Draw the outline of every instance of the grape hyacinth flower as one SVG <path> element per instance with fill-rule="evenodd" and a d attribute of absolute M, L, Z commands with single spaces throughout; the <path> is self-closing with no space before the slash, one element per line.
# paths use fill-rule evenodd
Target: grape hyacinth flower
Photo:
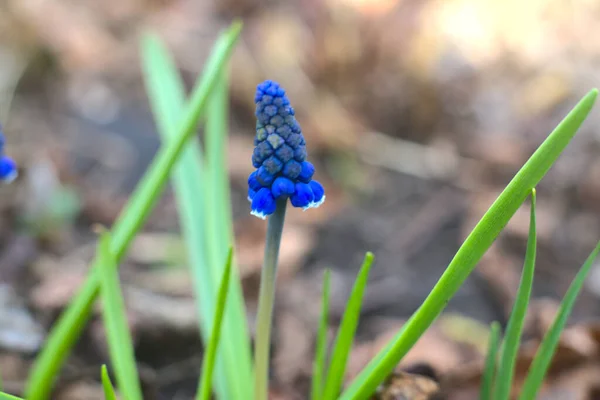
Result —
<path fill-rule="evenodd" d="M 256 126 L 255 147 L 252 157 L 252 163 L 256 169 L 248 178 L 248 198 L 251 203 L 251 214 L 263 219 L 269 217 L 268 221 L 264 260 L 261 275 L 257 316 L 255 348 L 254 354 L 255 358 L 255 400 L 268 400 L 268 376 L 270 340 L 278 256 L 288 198 L 292 206 L 305 209 L 317 207 L 325 201 L 324 187 L 313 178 L 315 167 L 306 160 L 306 143 L 289 101 L 284 90 L 278 83 L 268 80 L 258 85 L 255 97 L 257 122 Z"/>
<path fill-rule="evenodd" d="M 291 204 L 295 207 L 306 209 L 317 207 L 325 201 L 324 187 L 317 181 L 312 179 L 315 169 L 313 165 L 306 160 L 307 154 L 305 140 L 292 108 L 283 88 L 276 82 L 268 80 L 258 85 L 255 97 L 257 122 L 256 127 L 255 146 L 252 158 L 253 166 L 257 169 L 248 177 L 248 198 L 251 203 L 251 214 L 263 219 L 275 212 L 278 200 L 290 199 Z"/>
<path fill-rule="evenodd" d="M 4 149 L 5 141 L 2 129 L 0 125 L 0 181 L 4 183 L 10 183 L 16 179 L 18 175 L 18 170 L 17 165 L 14 160 L 4 154 Z"/>

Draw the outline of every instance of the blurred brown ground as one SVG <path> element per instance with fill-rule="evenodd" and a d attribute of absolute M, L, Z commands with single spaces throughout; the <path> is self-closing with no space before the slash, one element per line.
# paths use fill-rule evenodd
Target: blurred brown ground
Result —
<path fill-rule="evenodd" d="M 31 359 L 54 320 L 83 279 L 94 250 L 93 223 L 111 224 L 159 145 L 143 88 L 139 59 L 139 38 L 147 29 L 158 33 L 172 52 L 189 88 L 193 83 L 220 29 L 237 16 L 246 24 L 231 64 L 231 132 L 229 155 L 237 245 L 251 322 L 254 311 L 265 224 L 249 215 L 244 186 L 251 164 L 254 88 L 263 79 L 276 79 L 288 90 L 309 145 L 309 153 L 329 194 L 324 207 L 307 213 L 291 210 L 284 238 L 276 322 L 273 397 L 280 399 L 306 398 L 318 311 L 319 281 L 324 267 L 333 268 L 332 336 L 365 250 L 373 251 L 377 257 L 348 374 L 355 374 L 425 298 L 463 239 L 520 166 L 582 95 L 600 82 L 600 3 L 592 0 L 549 1 L 435 0 L 308 0 L 292 2 L 258 0 L 186 1 L 164 0 L 4 0 L 0 5 L 0 116 L 7 138 L 7 150 L 23 167 L 19 182 L 0 189 L 0 369 L 6 390 L 19 394 Z M 182 254 L 174 200 L 168 190 L 122 265 L 122 275 L 147 399 L 189 399 L 195 389 L 202 348 L 197 336 L 192 291 Z M 565 153 L 538 187 L 539 250 L 534 295 L 518 372 L 520 378 L 575 272 L 600 237 L 600 113 L 595 109 Z M 444 315 L 408 356 L 403 366 L 426 365 L 438 375 L 443 395 L 450 399 L 475 399 L 489 321 L 506 321 L 518 283 L 527 234 L 528 210 L 524 205 L 455 298 Z M 600 271 L 591 274 L 566 332 L 541 399 L 599 399 Z M 101 320 L 94 319 L 64 371 L 55 399 L 100 399 L 99 365 L 107 360 Z"/>

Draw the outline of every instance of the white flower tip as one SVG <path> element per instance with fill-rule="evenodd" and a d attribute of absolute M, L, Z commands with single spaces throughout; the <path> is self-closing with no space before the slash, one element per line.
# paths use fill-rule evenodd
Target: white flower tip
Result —
<path fill-rule="evenodd" d="M 317 208 L 324 203 L 325 199 L 326 196 L 324 195 L 320 201 L 316 202 L 312 201 L 314 202 L 309 203 L 309 205 L 303 208 L 303 211 L 305 211 L 311 208 Z"/>
<path fill-rule="evenodd" d="M 10 173 L 5 177 L 2 180 L 3 183 L 8 184 L 9 184 L 15 180 L 18 176 L 18 172 L 16 169 Z"/>
<path fill-rule="evenodd" d="M 261 219 L 265 220 L 267 216 L 264 212 L 260 212 L 255 210 L 252 210 L 251 213 L 251 215 L 253 215 Z"/>

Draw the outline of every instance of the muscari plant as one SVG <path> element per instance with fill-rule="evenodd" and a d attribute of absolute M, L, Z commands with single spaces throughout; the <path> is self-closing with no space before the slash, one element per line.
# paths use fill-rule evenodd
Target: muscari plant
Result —
<path fill-rule="evenodd" d="M 87 280 L 52 329 L 32 369 L 25 388 L 25 397 L 30 400 L 48 399 L 63 364 L 90 317 L 96 297 L 101 294 L 110 359 L 118 390 L 126 400 L 142 399 L 143 393 L 136 367 L 134 350 L 127 327 L 117 268 L 136 233 L 140 230 L 170 176 L 178 203 L 182 233 L 187 243 L 187 255 L 198 303 L 200 333 L 207 344 L 196 399 L 209 399 L 214 391 L 218 398 L 228 400 L 266 400 L 268 393 L 269 347 L 278 253 L 287 202 L 304 209 L 318 206 L 325 198 L 323 186 L 312 179 L 314 168 L 306 159 L 306 143 L 285 92 L 276 82 L 268 81 L 258 85 L 255 99 L 257 120 L 255 146 L 252 162 L 256 169 L 247 180 L 251 214 L 268 219 L 265 255 L 261 279 L 253 368 L 240 280 L 232 250 L 233 238 L 225 153 L 227 125 L 227 88 L 226 65 L 241 29 L 241 24 L 236 22 L 218 38 L 203 73 L 187 98 L 182 81 L 169 54 L 156 36 L 147 33 L 142 42 L 143 71 L 150 103 L 163 144 L 111 230 L 101 230 L 98 249 Z M 535 259 L 535 187 L 570 141 L 591 110 L 597 96 L 595 88 L 583 98 L 539 147 L 486 212 L 462 245 L 435 286 L 419 308 L 384 349 L 376 355 L 356 378 L 344 386 L 344 375 L 360 314 L 362 300 L 374 255 L 367 253 L 352 291 L 330 353 L 326 336 L 328 322 L 329 272 L 324 275 L 322 310 L 317 336 L 311 400 L 349 400 L 370 398 L 441 312 L 522 203 L 531 195 L 531 223 L 525 263 L 516 301 L 502 340 L 498 323 L 492 325 L 489 351 L 481 387 L 482 399 L 508 399 L 513 378 L 515 361 L 532 284 Z M 586 261 L 565 296 L 555 321 L 543 340 L 525 381 L 520 399 L 533 399 L 541 385 L 574 302 L 600 248 L 600 243 Z M 106 366 L 102 366 L 100 376 L 106 399 L 116 399 L 116 394 Z M 13 161 L 0 161 L 0 177 L 10 181 L 16 170 Z M 205 124 L 204 144 L 193 135 L 201 121 Z M 18 399 L 11 395 L 0 393 L 0 399 Z"/>

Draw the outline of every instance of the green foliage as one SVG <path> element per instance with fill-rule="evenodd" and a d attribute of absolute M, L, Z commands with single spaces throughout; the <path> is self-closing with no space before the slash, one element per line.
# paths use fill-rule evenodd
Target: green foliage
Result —
<path fill-rule="evenodd" d="M 398 363 L 428 328 L 442 311 L 484 254 L 532 190 L 546 173 L 570 141 L 591 110 L 598 93 L 596 88 L 587 94 L 563 120 L 539 147 L 502 192 L 472 231 L 460 248 L 442 276 L 423 303 L 395 337 L 367 366 L 350 385 L 342 395 L 342 400 L 362 400 L 368 398 L 393 370 Z"/>
<path fill-rule="evenodd" d="M 336 338 L 328 370 L 323 396 L 323 400 L 333 400 L 338 398 L 342 385 L 348 357 L 351 349 L 359 319 L 363 296 L 374 257 L 372 253 L 367 253 L 349 298 Z"/>
<path fill-rule="evenodd" d="M 212 326 L 212 332 L 203 361 L 201 377 L 197 396 L 197 400 L 210 400 L 212 389 L 212 378 L 215 364 L 216 356 L 222 329 L 222 322 L 226 304 L 230 278 L 233 254 L 233 249 L 230 248 L 226 264 L 218 293 L 216 309 L 214 320 Z"/>
<path fill-rule="evenodd" d="M 101 370 L 101 379 L 105 396 L 105 400 L 117 400 L 116 394 L 108 373 L 106 365 L 102 365 Z"/>
<path fill-rule="evenodd" d="M 226 259 L 228 249 L 232 243 L 232 228 L 228 180 L 225 157 L 225 143 L 227 135 L 227 90 L 224 72 L 218 76 L 207 109 L 206 143 L 208 152 L 205 160 L 199 140 L 193 137 L 177 163 L 172 177 L 180 218 L 181 229 L 187 245 L 188 257 L 194 284 L 201 331 L 205 342 L 209 342 L 217 301 L 216 292 Z M 227 305 L 223 323 L 223 341 L 217 354 L 215 388 L 220 397 L 242 400 L 253 390 L 250 342 L 240 281 L 235 264 L 232 270 Z M 161 138 L 167 143 L 177 138 L 177 127 L 183 113 L 185 97 L 183 84 L 171 57 L 157 37 L 145 36 L 142 46 L 142 51 L 145 81 L 151 105 Z"/>
<path fill-rule="evenodd" d="M 520 340 L 527 311 L 533 284 L 535 266 L 537 238 L 536 235 L 536 193 L 534 188 L 531 195 L 531 201 L 530 222 L 528 239 L 524 265 L 520 283 L 513 308 L 507 326 L 500 359 L 497 375 L 493 400 L 508 400 L 510 395 L 514 373 L 515 364 L 520 344 Z"/>
<path fill-rule="evenodd" d="M 6 393 L 0 392 L 0 400 L 25 400 L 23 399 Z"/>
<path fill-rule="evenodd" d="M 103 232 L 100 238 L 97 258 L 100 272 L 101 292 L 103 307 L 103 316 L 109 351 L 111 359 L 120 391 L 127 400 L 142 400 L 143 397 L 136 366 L 134 349 L 127 322 L 125 306 L 121 291 L 116 261 L 110 251 L 111 238 L 109 232 Z"/>
<path fill-rule="evenodd" d="M 110 251 L 114 256 L 117 263 L 123 257 L 136 233 L 140 230 L 162 190 L 176 161 L 180 156 L 188 141 L 195 132 L 198 122 L 208 103 L 209 97 L 216 82 L 223 70 L 240 33 L 241 23 L 235 23 L 219 37 L 207 62 L 202 78 L 195 88 L 181 120 L 178 124 L 177 137 L 161 148 L 115 223 L 111 231 Z M 83 286 L 64 312 L 51 332 L 43 349 L 35 363 L 26 385 L 25 393 L 28 400 L 41 400 L 49 398 L 52 385 L 59 371 L 75 342 L 80 335 L 91 313 L 92 306 L 99 292 L 100 282 L 98 271 L 98 259 L 93 262 L 92 271 Z"/>
<path fill-rule="evenodd" d="M 561 333 L 565 326 L 568 318 L 571 313 L 577 297 L 583 286 L 584 282 L 594 263 L 594 261 L 600 250 L 600 241 L 587 259 L 571 284 L 560 306 L 556 317 L 537 351 L 529 370 L 521 391 L 519 399 L 524 400 L 534 399 L 537 395 L 556 350 L 560 337 Z"/>
<path fill-rule="evenodd" d="M 315 353 L 315 357 L 313 361 L 313 371 L 311 395 L 311 400 L 319 400 L 322 398 L 323 390 L 323 381 L 325 377 L 325 366 L 327 351 L 327 332 L 329 316 L 330 279 L 330 270 L 328 269 L 324 271 L 323 279 L 323 283 L 321 309 L 321 313 L 317 337 Z"/>
<path fill-rule="evenodd" d="M 494 324 L 487 356 L 486 367 L 481 389 L 481 400 L 508 400 L 513 385 L 514 371 L 517 356 L 520 345 L 520 339 L 532 288 L 536 250 L 535 189 L 532 196 L 529 237 L 521 281 L 508 324 L 499 362 L 498 371 L 495 377 L 496 352 L 499 342 L 498 325 Z M 523 385 L 519 399 L 524 400 L 534 399 L 541 386 L 556 350 L 560 337 L 578 295 L 600 249 L 600 241 L 586 261 L 576 276 L 562 302 L 557 315 L 552 325 L 543 340 L 529 369 L 528 374 Z M 492 396 L 492 385 L 495 389 Z"/>
<path fill-rule="evenodd" d="M 491 325 L 488 347 L 484 371 L 481 384 L 480 393 L 480 400 L 492 400 L 492 396 L 497 358 L 497 352 L 500 341 L 500 324 L 494 321 Z"/>

